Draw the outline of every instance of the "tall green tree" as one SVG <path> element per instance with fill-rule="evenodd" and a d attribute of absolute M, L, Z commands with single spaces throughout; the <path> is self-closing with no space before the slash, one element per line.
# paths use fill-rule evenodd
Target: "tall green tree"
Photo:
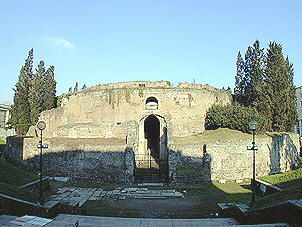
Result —
<path fill-rule="evenodd" d="M 287 105 L 288 112 L 286 120 L 286 131 L 293 131 L 294 127 L 294 125 L 296 125 L 298 121 L 298 115 L 296 106 L 297 100 L 296 93 L 296 89 L 293 82 L 294 74 L 294 70 L 293 65 L 289 60 L 288 55 L 286 58 L 287 73 L 288 79 L 288 98 L 287 102 L 286 102 L 288 106 Z"/>
<path fill-rule="evenodd" d="M 17 133 L 22 135 L 26 134 L 31 123 L 30 107 L 29 100 L 29 92 L 33 75 L 32 68 L 33 70 L 33 49 L 31 49 L 25 62 L 24 66 L 22 66 L 19 75 L 18 81 L 16 84 L 14 99 L 14 103 L 12 107 L 11 115 L 11 119 L 10 121 L 15 128 Z"/>
<path fill-rule="evenodd" d="M 235 77 L 235 81 L 234 98 L 236 102 L 243 106 L 257 107 L 260 103 L 259 97 L 261 93 L 263 82 L 264 58 L 264 49 L 260 47 L 260 41 L 256 40 L 253 45 L 248 47 L 243 60 L 240 52 L 238 53 L 237 58 L 236 67 L 237 65 L 237 72 Z"/>
<path fill-rule="evenodd" d="M 44 99 L 45 93 L 43 81 L 45 73 L 45 65 L 44 61 L 40 61 L 40 62 L 36 71 L 33 75 L 33 77 L 30 88 L 29 93 L 29 100 L 31 112 L 31 123 L 34 124 L 38 121 L 39 114 L 43 111 Z"/>
<path fill-rule="evenodd" d="M 237 103 L 242 104 L 243 104 L 244 100 L 245 90 L 245 80 L 244 66 L 244 62 L 240 52 L 239 50 L 237 57 L 236 65 L 237 69 L 237 71 L 235 77 L 235 82 L 234 95 L 234 99 Z"/>
<path fill-rule="evenodd" d="M 31 49 L 25 63 L 21 68 L 18 81 L 16 85 L 14 100 L 14 103 L 12 107 L 11 117 L 10 121 L 15 128 L 18 134 L 23 135 L 27 132 L 30 126 L 36 124 L 38 120 L 39 115 L 42 111 L 56 107 L 56 82 L 54 78 L 54 66 L 51 66 L 46 70 L 45 64 L 43 60 L 40 61 L 34 74 L 33 71 L 33 49 Z"/>
<path fill-rule="evenodd" d="M 43 82 L 44 98 L 42 107 L 42 111 L 51 109 L 56 107 L 56 82 L 54 76 L 54 72 L 55 68 L 54 66 L 50 66 L 46 71 L 43 78 Z"/>
<path fill-rule="evenodd" d="M 263 78 L 264 62 L 264 49 L 260 47 L 260 43 L 257 39 L 253 45 L 254 46 L 249 47 L 245 55 L 245 78 L 246 84 L 244 96 L 245 96 L 244 105 L 247 106 L 256 107 L 256 109 L 258 109 L 257 107 L 260 103 L 259 97 L 261 94 Z"/>
<path fill-rule="evenodd" d="M 282 45 L 275 42 L 270 42 L 267 52 L 266 65 L 265 80 L 268 90 L 268 94 L 270 98 L 271 118 L 272 131 L 292 131 L 297 119 L 296 105 L 295 90 L 293 83 L 293 65 L 288 61 L 290 60 L 284 58 L 282 51 Z"/>

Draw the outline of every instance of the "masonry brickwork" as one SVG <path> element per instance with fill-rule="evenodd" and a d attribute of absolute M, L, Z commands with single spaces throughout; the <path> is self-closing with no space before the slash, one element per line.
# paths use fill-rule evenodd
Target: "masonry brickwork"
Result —
<path fill-rule="evenodd" d="M 48 144 L 49 148 L 43 150 L 44 173 L 51 176 L 65 176 L 88 179 L 94 182 L 133 182 L 136 169 L 141 168 L 142 158 L 148 157 L 155 168 L 165 168 L 170 181 L 177 183 L 194 182 L 225 179 L 232 180 L 247 178 L 251 178 L 251 153 L 246 151 L 246 146 L 251 142 L 243 140 L 220 143 L 189 145 L 175 145 L 172 139 L 176 137 L 184 137 L 202 133 L 205 129 L 205 119 L 207 110 L 215 104 L 225 105 L 231 103 L 231 93 L 207 85 L 183 83 L 174 88 L 168 81 L 149 82 L 144 81 L 100 85 L 89 88 L 64 98 L 60 107 L 42 112 L 40 119 L 46 122 L 46 128 L 43 132 L 44 142 Z M 298 139 L 296 135 L 283 134 L 264 137 L 259 140 L 257 156 L 257 173 L 261 175 L 286 171 L 298 165 Z M 10 137 L 7 144 L 5 153 L 9 155 L 11 159 L 18 160 L 22 163 L 32 168 L 37 168 L 39 163 L 39 152 L 37 145 L 39 141 L 35 127 L 31 127 L 27 137 Z"/>

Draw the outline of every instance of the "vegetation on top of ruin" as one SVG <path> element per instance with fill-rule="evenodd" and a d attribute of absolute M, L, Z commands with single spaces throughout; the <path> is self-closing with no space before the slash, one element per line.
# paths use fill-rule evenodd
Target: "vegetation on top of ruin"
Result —
<path fill-rule="evenodd" d="M 207 144 L 221 142 L 235 141 L 244 140 L 249 140 L 251 139 L 251 135 L 247 133 L 243 133 L 243 132 L 226 128 L 218 128 L 220 129 L 212 130 L 207 130 L 199 134 L 194 135 L 185 137 L 173 137 L 173 144 L 176 145 L 185 145 L 192 144 L 190 145 L 199 144 Z M 268 135 L 262 134 L 256 136 L 259 137 L 263 138 L 268 137 Z"/>
<path fill-rule="evenodd" d="M 267 118 L 262 115 L 260 115 L 256 109 L 252 107 L 247 107 L 236 104 L 230 104 L 225 106 L 217 105 L 212 106 L 207 112 L 205 123 L 205 128 L 208 129 L 227 128 L 241 131 L 247 133 L 251 131 L 249 128 L 249 124 L 252 120 L 256 120 L 258 122 L 258 126 L 257 131 L 260 132 L 265 132 L 268 127 L 269 122 Z"/>
<path fill-rule="evenodd" d="M 88 145 L 107 146 L 116 146 L 125 145 L 125 141 L 124 139 L 114 138 L 65 138 L 59 137 L 61 138 L 51 137 L 53 138 L 49 138 L 49 139 L 53 145 L 56 144 L 62 144 L 72 146 L 81 145 L 85 145 L 90 146 Z"/>

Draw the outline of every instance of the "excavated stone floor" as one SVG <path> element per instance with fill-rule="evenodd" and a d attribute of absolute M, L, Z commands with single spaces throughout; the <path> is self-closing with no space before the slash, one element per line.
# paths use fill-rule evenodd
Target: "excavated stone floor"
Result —
<path fill-rule="evenodd" d="M 174 190 L 152 190 L 145 188 L 118 188 L 114 190 L 106 190 L 99 188 L 87 188 L 67 187 L 59 188 L 57 194 L 52 196 L 52 200 L 45 204 L 47 206 L 55 201 L 59 201 L 72 206 L 79 205 L 80 208 L 86 201 L 91 200 L 105 200 L 109 199 L 118 200 L 124 200 L 129 198 L 136 199 L 159 199 L 176 198 L 180 198 L 185 196 L 181 193 Z"/>

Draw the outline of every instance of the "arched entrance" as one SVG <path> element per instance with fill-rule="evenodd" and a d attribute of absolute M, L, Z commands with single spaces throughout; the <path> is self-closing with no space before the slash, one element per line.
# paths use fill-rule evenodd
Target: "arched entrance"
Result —
<path fill-rule="evenodd" d="M 160 155 L 159 156 L 160 152 L 160 123 L 157 117 L 153 115 L 151 115 L 147 117 L 144 122 L 144 137 L 146 140 L 147 150 L 149 155 L 155 159 L 159 159 Z"/>
<path fill-rule="evenodd" d="M 135 155 L 135 161 L 136 165 L 135 172 L 135 178 L 137 182 L 162 182 L 167 180 L 167 127 L 165 119 L 161 115 L 152 114 L 150 115 L 146 115 L 139 120 L 139 144 L 138 149 Z"/>

